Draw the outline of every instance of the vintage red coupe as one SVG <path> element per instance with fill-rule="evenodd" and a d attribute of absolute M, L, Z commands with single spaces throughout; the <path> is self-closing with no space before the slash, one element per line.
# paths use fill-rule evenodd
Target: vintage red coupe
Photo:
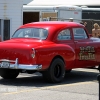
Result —
<path fill-rule="evenodd" d="M 99 66 L 98 67 L 99 70 L 100 60 L 100 39 L 98 38 L 90 38 L 86 29 L 84 26 L 78 23 L 74 22 L 53 21 L 47 21 L 45 22 L 35 22 L 26 24 L 17 29 L 10 40 L 4 41 L 0 43 L 0 76 L 5 79 L 7 79 L 16 78 L 20 72 L 24 72 L 31 73 L 37 72 L 37 71 L 43 74 L 44 79 L 50 82 L 61 82 L 65 76 L 65 72 L 70 72 L 72 69 L 77 68 L 87 68 L 95 66 Z"/>

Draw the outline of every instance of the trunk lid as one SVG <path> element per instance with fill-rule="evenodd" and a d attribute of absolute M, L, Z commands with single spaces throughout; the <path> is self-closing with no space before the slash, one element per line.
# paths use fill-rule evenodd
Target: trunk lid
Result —
<path fill-rule="evenodd" d="M 2 59 L 15 60 L 17 57 L 19 61 L 19 63 L 24 64 L 30 64 L 32 60 L 32 58 L 30 54 L 30 53 L 33 47 L 34 48 L 40 46 L 41 46 L 42 43 L 41 40 L 37 40 L 27 39 L 10 39 L 12 40 L 8 40 L 0 43 L 0 59 Z"/>

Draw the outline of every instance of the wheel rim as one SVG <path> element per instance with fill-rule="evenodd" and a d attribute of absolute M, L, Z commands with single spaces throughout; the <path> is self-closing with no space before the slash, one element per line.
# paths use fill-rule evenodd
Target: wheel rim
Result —
<path fill-rule="evenodd" d="M 57 64 L 54 69 L 54 75 L 57 79 L 58 78 L 61 76 L 61 69 L 60 65 Z"/>

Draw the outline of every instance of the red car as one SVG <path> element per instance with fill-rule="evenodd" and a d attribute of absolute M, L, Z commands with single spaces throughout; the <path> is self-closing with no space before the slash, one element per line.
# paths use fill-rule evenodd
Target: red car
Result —
<path fill-rule="evenodd" d="M 3 42 L 0 42 L 0 76 L 5 79 L 7 79 L 16 78 L 20 72 L 24 72 L 31 73 L 37 72 L 37 71 L 43 74 L 44 79 L 50 82 L 61 82 L 65 76 L 65 72 L 70 72 L 72 69 L 77 68 L 86 68 L 94 66 L 99 66 L 100 64 L 100 39 L 98 38 L 90 38 L 84 26 L 78 23 L 72 22 L 52 21 L 49 21 L 45 22 L 39 22 L 29 23 L 22 26 L 18 29 L 16 30 L 11 39 Z"/>

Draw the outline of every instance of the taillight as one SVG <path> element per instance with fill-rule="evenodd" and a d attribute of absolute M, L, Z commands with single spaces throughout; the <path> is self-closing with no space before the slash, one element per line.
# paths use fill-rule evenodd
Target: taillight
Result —
<path fill-rule="evenodd" d="M 32 48 L 31 55 L 32 58 L 35 58 L 35 50 L 36 49 Z"/>

